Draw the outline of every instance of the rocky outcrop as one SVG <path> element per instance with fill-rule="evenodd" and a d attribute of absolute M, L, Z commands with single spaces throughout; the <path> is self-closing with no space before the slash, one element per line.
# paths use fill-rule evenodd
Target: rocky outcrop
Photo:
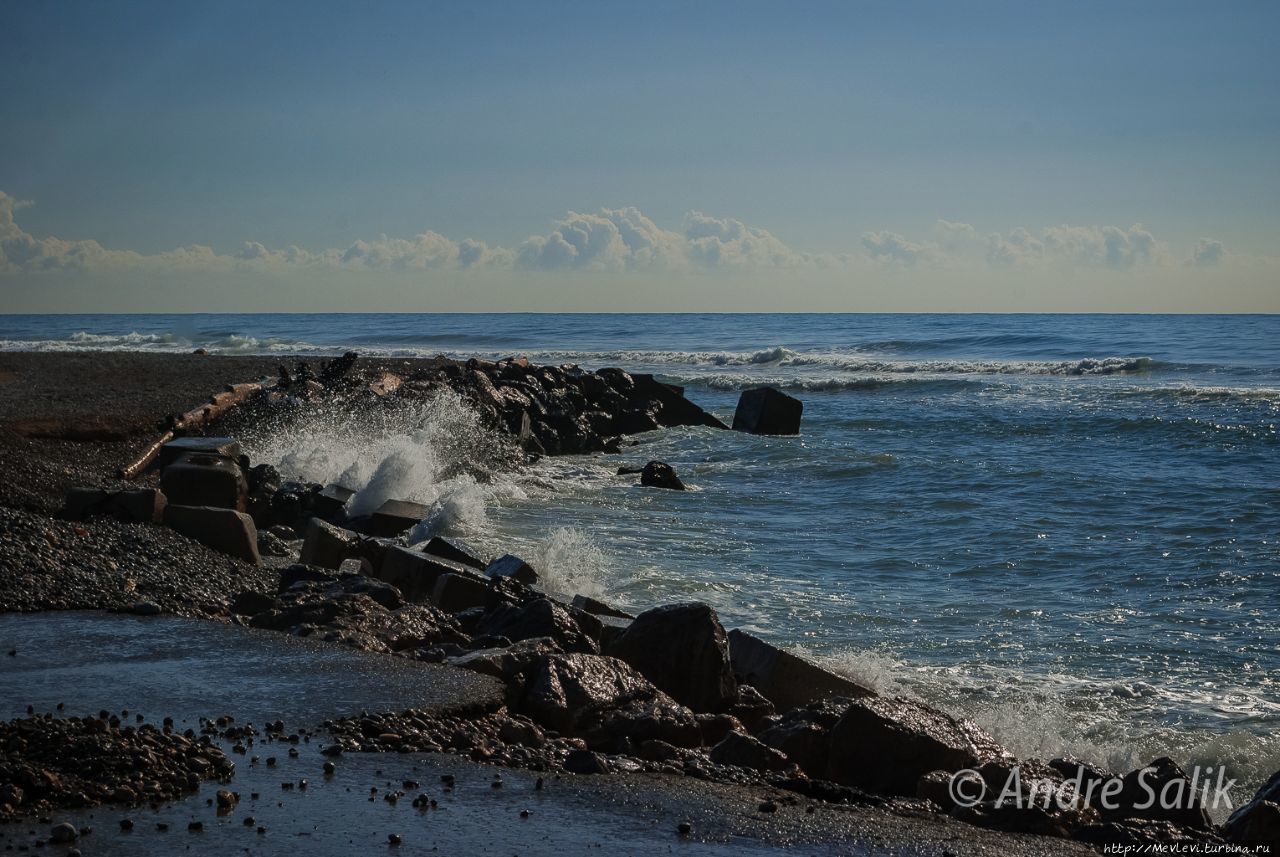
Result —
<path fill-rule="evenodd" d="M 640 482 L 641 486 L 683 491 L 687 488 L 673 469 L 668 463 L 654 460 L 647 463 L 642 470 L 640 476 Z"/>
<path fill-rule="evenodd" d="M 696 711 L 711 712 L 722 711 L 736 702 L 736 684 L 730 662 L 727 636 L 714 609 L 698 601 L 658 607 L 642 613 L 613 641 L 607 653 L 626 661 L 659 688 L 681 703 Z"/>

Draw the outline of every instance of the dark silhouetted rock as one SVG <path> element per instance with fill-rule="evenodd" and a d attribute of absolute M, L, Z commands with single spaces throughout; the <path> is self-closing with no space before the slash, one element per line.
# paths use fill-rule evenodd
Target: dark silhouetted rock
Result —
<path fill-rule="evenodd" d="M 1114 798 L 1115 810 L 1104 810 L 1104 821 L 1134 818 L 1156 821 L 1167 821 L 1180 826 L 1202 830 L 1209 829 L 1210 822 L 1200 800 L 1200 783 L 1193 785 L 1191 778 L 1170 758 L 1162 757 L 1125 775 L 1120 793 Z M 1157 796 L 1153 806 L 1138 808 L 1150 801 L 1152 792 Z"/>
<path fill-rule="evenodd" d="M 1229 842 L 1240 844 L 1267 844 L 1273 853 L 1280 853 L 1280 771 L 1277 771 L 1257 792 L 1251 801 L 1234 811 L 1222 829 Z"/>
<path fill-rule="evenodd" d="M 328 523 L 316 517 L 312 517 L 308 522 L 303 544 L 300 553 L 299 560 L 302 564 L 334 569 L 338 569 L 344 560 L 359 556 L 359 536 L 355 533 Z"/>
<path fill-rule="evenodd" d="M 506 682 L 526 673 L 535 662 L 547 655 L 563 653 L 558 644 L 548 636 L 518 641 L 505 648 L 484 648 L 449 658 L 448 664 L 492 676 Z"/>
<path fill-rule="evenodd" d="M 776 709 L 773 703 L 752 686 L 747 684 L 739 683 L 734 704 L 728 709 L 728 713 L 732 714 L 742 722 L 750 733 L 754 734 L 764 728 L 768 720 L 776 714 Z M 731 654 L 732 652 L 732 637 L 730 637 Z"/>
<path fill-rule="evenodd" d="M 803 405 L 801 401 L 770 387 L 762 387 L 742 391 L 735 413 L 732 428 L 739 431 L 763 435 L 799 435 Z"/>
<path fill-rule="evenodd" d="M 572 598 L 572 606 L 578 609 L 596 616 L 605 617 L 611 617 L 630 620 L 636 617 L 632 614 L 627 613 L 589 596 L 578 594 Z"/>
<path fill-rule="evenodd" d="M 736 684 L 730 663 L 727 637 L 714 609 L 704 603 L 690 602 L 662 606 L 641 613 L 613 642 L 608 653 L 625 661 L 677 701 L 697 711 L 716 712 L 728 708 L 736 700 Z"/>
<path fill-rule="evenodd" d="M 210 506 L 244 511 L 247 507 L 248 483 L 238 461 L 218 455 L 195 453 L 189 453 L 168 464 L 161 473 L 160 486 L 169 503 L 188 506 Z"/>
<path fill-rule="evenodd" d="M 641 478 L 640 482 L 642 486 L 684 491 L 686 487 L 674 470 L 669 464 L 659 461 L 651 461 L 646 464 L 641 473 Z"/>
<path fill-rule="evenodd" d="M 157 467 L 162 470 L 186 455 L 194 453 L 217 456 L 238 462 L 242 454 L 241 446 L 234 437 L 183 437 L 166 442 L 159 451 L 156 460 Z"/>
<path fill-rule="evenodd" d="M 1010 755 L 995 740 L 973 723 L 951 717 L 926 705 L 906 699 L 871 696 L 853 700 L 830 734 L 828 778 L 838 783 L 889 794 L 914 796 L 919 778 L 924 774 L 937 770 L 955 771 L 966 768 L 976 768 L 986 762 Z"/>
<path fill-rule="evenodd" d="M 368 534 L 379 537 L 393 537 L 405 532 L 430 515 L 430 508 L 422 504 L 400 500 L 387 500 L 376 510 L 364 525 L 364 529 Z"/>
<path fill-rule="evenodd" d="M 400 546 L 390 546 L 375 570 L 376 577 L 397 587 L 409 601 L 422 602 L 432 598 L 436 586 L 443 575 L 452 574 L 464 577 L 476 577 L 474 570 L 458 562 Z"/>
<path fill-rule="evenodd" d="M 164 524 L 185 536 L 212 548 L 254 564 L 261 564 L 257 546 L 257 532 L 253 520 L 246 514 L 225 508 L 167 505 L 164 515 Z"/>
<path fill-rule="evenodd" d="M 608 773 L 608 766 L 606 760 L 601 754 L 587 750 L 578 749 L 569 751 L 563 764 L 565 771 L 576 774 L 584 775 L 603 774 Z"/>
<path fill-rule="evenodd" d="M 850 680 L 822 668 L 736 628 L 728 634 L 729 646 L 733 670 L 739 680 L 754 687 L 781 710 L 802 706 L 826 697 L 843 697 L 854 698 L 873 695 L 872 691 Z"/>
<path fill-rule="evenodd" d="M 477 550 L 460 540 L 441 536 L 434 536 L 425 545 L 421 546 L 421 552 L 440 557 L 482 571 L 488 564 Z"/>
<path fill-rule="evenodd" d="M 315 515 L 327 520 L 335 520 L 345 517 L 345 508 L 350 499 L 355 495 L 355 491 L 341 485 L 334 483 L 326 486 L 314 496 L 312 503 L 312 510 Z"/>
<path fill-rule="evenodd" d="M 465 574 L 450 573 L 441 575 L 437 580 L 431 594 L 431 602 L 441 610 L 447 613 L 455 613 L 473 607 L 484 606 L 487 600 L 489 588 L 485 582 L 477 579 L 469 573 Z"/>
<path fill-rule="evenodd" d="M 710 759 L 718 764 L 733 765 L 764 772 L 783 770 L 789 766 L 788 758 L 784 754 L 773 748 L 750 736 L 736 732 L 730 732 L 711 749 Z"/>
<path fill-rule="evenodd" d="M 494 560 L 485 567 L 484 572 L 491 577 L 505 577 L 513 579 L 527 585 L 537 585 L 539 577 L 536 570 L 521 558 L 511 554 L 507 554 Z"/>
<path fill-rule="evenodd" d="M 499 604 L 476 625 L 476 634 L 506 637 L 513 641 L 544 637 L 552 638 L 565 652 L 598 653 L 598 648 L 591 636 L 584 632 L 570 612 L 556 602 L 544 597 L 518 606 L 506 603 Z"/>
<path fill-rule="evenodd" d="M 268 595 L 252 591 L 244 591 L 237 594 L 231 601 L 230 609 L 233 614 L 241 616 L 252 616 L 273 609 L 278 605 L 276 599 Z"/>

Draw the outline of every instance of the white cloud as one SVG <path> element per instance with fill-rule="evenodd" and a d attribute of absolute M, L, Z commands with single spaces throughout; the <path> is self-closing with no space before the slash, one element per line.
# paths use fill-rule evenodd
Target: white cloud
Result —
<path fill-rule="evenodd" d="M 789 267 L 809 264 L 815 261 L 811 256 L 797 253 L 765 229 L 749 226 L 736 219 L 717 219 L 696 211 L 691 211 L 684 218 L 684 236 L 690 258 L 697 264 L 708 267 L 736 266 Z"/>
<path fill-rule="evenodd" d="M 1153 235 L 1139 223 L 1127 229 L 1111 226 L 1075 226 L 1065 225 L 1045 228 L 1037 236 L 1022 227 L 1005 234 L 993 234 L 988 238 L 987 259 L 991 264 L 999 266 L 1032 264 L 1044 261 L 1071 265 L 1125 269 L 1136 265 L 1162 261 L 1163 251 Z"/>
<path fill-rule="evenodd" d="M 899 234 L 886 231 L 864 233 L 861 243 L 872 258 L 880 261 L 900 263 L 906 265 L 912 265 L 918 262 L 931 262 L 938 258 L 941 249 L 937 244 L 930 242 L 919 243 L 910 240 Z"/>
<path fill-rule="evenodd" d="M 1194 250 L 1191 258 L 1187 260 L 1187 264 L 1204 267 L 1216 265 L 1222 262 L 1226 257 L 1226 252 L 1222 242 L 1214 239 L 1200 238 Z"/>

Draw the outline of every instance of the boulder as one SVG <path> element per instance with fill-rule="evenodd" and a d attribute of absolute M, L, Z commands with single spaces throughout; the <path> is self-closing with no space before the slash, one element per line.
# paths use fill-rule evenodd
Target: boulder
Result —
<path fill-rule="evenodd" d="M 796 764 L 809 776 L 821 778 L 826 776 L 829 739 L 829 729 L 816 722 L 807 720 L 795 720 L 773 725 L 759 734 L 759 741 L 774 749 Z"/>
<path fill-rule="evenodd" d="M 696 711 L 716 712 L 728 708 L 736 700 L 736 684 L 730 662 L 727 637 L 714 609 L 704 603 L 689 602 L 662 606 L 641 613 L 613 642 L 607 653 L 625 661 L 674 699 Z"/>
<path fill-rule="evenodd" d="M 1267 844 L 1272 853 L 1280 853 L 1280 771 L 1276 771 L 1258 791 L 1250 802 L 1238 808 L 1229 818 L 1223 827 L 1223 832 L 1229 841 L 1239 844 Z"/>
<path fill-rule="evenodd" d="M 729 732 L 723 739 L 713 747 L 710 753 L 711 760 L 718 764 L 732 765 L 763 772 L 779 771 L 789 767 L 789 760 L 783 753 L 752 737 L 738 732 Z"/>
<path fill-rule="evenodd" d="M 1135 818 L 1154 821 L 1167 821 L 1176 825 L 1201 830 L 1209 829 L 1210 821 L 1200 799 L 1202 784 L 1196 783 L 1169 757 L 1161 757 L 1143 767 L 1130 772 L 1123 777 L 1121 791 L 1114 799 L 1115 809 L 1104 809 L 1103 821 Z M 1151 807 L 1138 808 L 1151 801 L 1152 793 L 1157 797 Z"/>
<path fill-rule="evenodd" d="M 920 776 L 936 770 L 954 771 L 979 767 L 984 763 L 1009 756 L 1008 752 L 974 723 L 952 717 L 921 703 L 906 699 L 872 696 L 853 700 L 829 733 L 828 778 L 838 783 L 889 794 L 914 796 Z"/>
<path fill-rule="evenodd" d="M 755 688 L 781 710 L 797 707 L 828 697 L 856 698 L 874 695 L 873 691 L 770 644 L 736 628 L 727 635 L 733 671 L 738 680 Z"/>
<path fill-rule="evenodd" d="M 685 398 L 683 388 L 673 385 L 668 385 L 658 381 L 650 374 L 632 374 L 633 387 L 628 397 L 633 403 L 639 398 L 660 405 L 656 418 L 658 423 L 666 427 L 683 426 L 706 426 L 723 429 L 727 428 L 723 422 L 694 403 Z M 633 433 L 622 428 L 623 433 Z"/>
<path fill-rule="evenodd" d="M 66 494 L 62 515 L 71 520 L 84 521 L 94 516 L 105 516 L 126 522 L 159 523 L 163 520 L 163 513 L 167 500 L 161 491 L 154 489 L 128 489 L 112 491 L 96 488 L 72 488 Z"/>
<path fill-rule="evenodd" d="M 489 588 L 485 582 L 469 574 L 448 573 L 440 576 L 437 580 L 431 594 L 431 602 L 441 610 L 447 613 L 455 613 L 473 607 L 484 606 L 487 600 Z"/>
<path fill-rule="evenodd" d="M 394 537 L 410 529 L 430 515 L 430 508 L 422 504 L 400 500 L 387 500 L 374 512 L 365 525 L 365 530 L 371 535 L 382 537 Z"/>
<path fill-rule="evenodd" d="M 199 453 L 189 453 L 168 464 L 161 473 L 160 486 L 169 502 L 177 505 L 196 506 L 212 506 L 243 511 L 247 508 L 248 485 L 244 472 L 236 460 L 218 455 Z"/>
<path fill-rule="evenodd" d="M 461 540 L 440 536 L 434 536 L 426 544 L 421 547 L 422 552 L 439 557 L 479 570 L 484 570 L 488 564 L 481 556 L 480 552 Z"/>
<path fill-rule="evenodd" d="M 307 582 L 334 582 L 337 578 L 337 574 L 333 571 L 300 563 L 296 563 L 282 569 L 277 591 L 283 593 L 298 583 Z"/>
<path fill-rule="evenodd" d="M 156 464 L 162 470 L 179 459 L 191 453 L 218 456 L 238 462 L 243 452 L 238 441 L 231 437 L 183 437 L 169 441 L 162 445 L 157 455 Z"/>
<path fill-rule="evenodd" d="M 735 703 L 727 710 L 742 722 L 750 733 L 754 734 L 767 726 L 776 713 L 776 709 L 773 703 L 752 686 L 739 682 Z"/>
<path fill-rule="evenodd" d="M 500 578 L 504 577 L 513 579 L 527 585 L 534 585 L 538 583 L 539 577 L 535 569 L 522 559 L 511 554 L 506 554 L 488 564 L 484 570 L 488 576 Z"/>
<path fill-rule="evenodd" d="M 230 610 L 232 614 L 240 616 L 252 616 L 276 608 L 279 604 L 274 597 L 254 591 L 242 591 L 233 598 L 230 605 Z"/>
<path fill-rule="evenodd" d="M 476 633 L 480 635 L 501 636 L 513 641 L 518 641 L 536 638 L 551 638 L 566 652 L 598 653 L 597 644 L 579 625 L 573 616 L 563 607 L 551 599 L 543 597 L 518 606 L 502 602 L 486 614 L 476 627 Z"/>
<path fill-rule="evenodd" d="M 532 664 L 521 707 L 539 722 L 551 729 L 568 734 L 574 731 L 578 714 L 588 708 L 599 709 L 618 706 L 634 699 L 651 698 L 655 692 L 653 685 L 635 670 L 616 658 L 585 654 L 546 655 Z"/>
<path fill-rule="evenodd" d="M 566 756 L 563 764 L 564 770 L 570 773 L 582 775 L 604 774 L 608 773 L 608 767 L 605 757 L 598 753 L 588 750 L 576 749 L 570 751 Z"/>
<path fill-rule="evenodd" d="M 577 593 L 572 600 L 572 606 L 578 609 L 596 616 L 605 617 L 612 617 L 629 620 L 634 619 L 634 615 L 618 609 L 594 598 Z"/>
<path fill-rule="evenodd" d="M 686 487 L 680 479 L 673 468 L 667 463 L 655 460 L 647 463 L 642 470 L 640 482 L 642 486 L 684 491 Z"/>
<path fill-rule="evenodd" d="M 313 516 L 308 522 L 303 544 L 300 553 L 299 560 L 301 564 L 333 569 L 337 570 L 345 559 L 358 557 L 359 552 L 360 538 L 356 533 L 330 524 Z"/>
<path fill-rule="evenodd" d="M 164 520 L 165 525 L 187 537 L 215 549 L 256 565 L 261 562 L 257 547 L 257 532 L 253 520 L 246 514 L 227 508 L 169 505 L 165 507 Z"/>
<path fill-rule="evenodd" d="M 734 430 L 763 435 L 799 435 L 803 406 L 802 402 L 771 387 L 762 387 L 745 390 L 741 393 L 732 424 Z"/>
<path fill-rule="evenodd" d="M 331 483 L 314 495 L 312 502 L 312 510 L 314 514 L 327 520 L 333 520 L 345 517 L 345 508 L 350 499 L 355 495 L 356 491 L 335 483 Z"/>
<path fill-rule="evenodd" d="M 430 599 L 440 578 L 448 573 L 468 577 L 475 577 L 469 567 L 454 561 L 400 546 L 390 546 L 375 571 L 376 577 L 399 588 L 409 601 L 420 602 Z"/>
<path fill-rule="evenodd" d="M 520 641 L 504 648 L 492 648 L 480 649 L 450 658 L 446 661 L 452 665 L 497 678 L 504 682 L 509 682 L 528 671 L 531 666 L 543 656 L 562 653 L 558 644 L 548 636 Z"/>

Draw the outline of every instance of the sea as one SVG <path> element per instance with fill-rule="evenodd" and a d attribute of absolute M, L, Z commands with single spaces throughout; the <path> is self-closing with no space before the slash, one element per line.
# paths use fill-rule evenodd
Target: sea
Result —
<path fill-rule="evenodd" d="M 915 698 L 975 719 L 1018 754 L 1046 758 L 1070 754 L 1123 771 L 1166 754 L 1185 766 L 1222 766 L 1239 779 L 1238 804 L 1280 764 L 1280 316 L 972 314 L 266 314 L 258 315 L 0 315 L 0 350 L 110 350 L 278 355 L 283 363 L 351 351 L 389 357 L 526 355 L 535 362 L 653 372 L 729 423 L 742 389 L 770 384 L 804 401 L 799 437 L 763 437 L 702 427 L 641 434 L 619 454 L 554 458 L 511 470 L 488 461 L 476 417 L 458 400 L 336 425 L 327 415 L 248 439 L 249 452 L 299 479 L 347 481 L 366 505 L 391 496 L 429 503 L 435 512 L 423 527 L 529 557 L 558 591 L 586 593 L 634 610 L 687 598 L 710 602 L 728 627 L 741 627 L 882 691 Z M 692 490 L 683 493 L 640 488 L 616 469 L 652 459 L 670 462 Z"/>

